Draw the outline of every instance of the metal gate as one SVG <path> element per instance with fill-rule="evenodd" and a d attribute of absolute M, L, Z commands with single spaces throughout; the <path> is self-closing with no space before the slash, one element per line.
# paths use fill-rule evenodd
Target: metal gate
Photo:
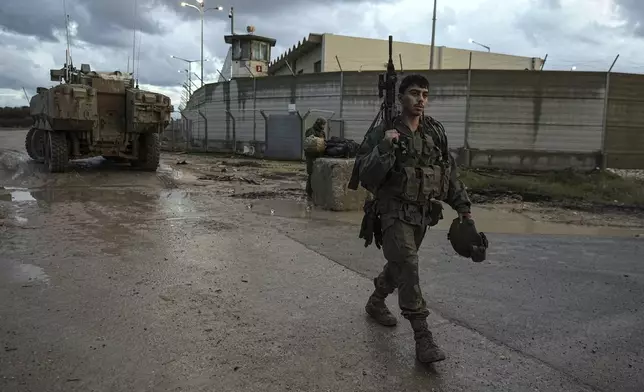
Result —
<path fill-rule="evenodd" d="M 303 134 L 301 118 L 296 112 L 292 114 L 274 114 L 268 115 L 266 130 L 265 147 L 264 156 L 269 159 L 292 160 L 302 160 L 303 152 Z"/>
<path fill-rule="evenodd" d="M 344 120 L 340 119 L 329 119 L 328 121 L 327 132 L 327 138 L 329 139 L 332 137 L 344 138 Z"/>

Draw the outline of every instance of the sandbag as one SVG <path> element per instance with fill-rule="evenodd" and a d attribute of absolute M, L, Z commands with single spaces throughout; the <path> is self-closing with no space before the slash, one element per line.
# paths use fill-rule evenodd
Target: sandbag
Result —
<path fill-rule="evenodd" d="M 326 142 L 324 138 L 318 137 L 312 135 L 305 138 L 304 143 L 304 149 L 305 153 L 310 154 L 321 155 L 325 152 L 326 146 Z"/>

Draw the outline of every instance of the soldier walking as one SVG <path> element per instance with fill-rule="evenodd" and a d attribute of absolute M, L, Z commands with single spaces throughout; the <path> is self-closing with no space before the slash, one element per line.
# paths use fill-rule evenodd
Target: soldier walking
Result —
<path fill-rule="evenodd" d="M 418 262 L 418 250 L 426 233 L 427 227 L 437 223 L 442 207 L 436 200 L 444 201 L 461 216 L 470 218 L 470 201 L 464 186 L 457 176 L 457 168 L 454 160 L 449 153 L 447 136 L 441 123 L 423 113 L 428 99 L 429 81 L 421 75 L 409 75 L 401 81 L 398 93 L 401 113 L 393 119 L 394 129 L 384 129 L 381 124 L 367 132 L 359 150 L 356 161 L 360 183 L 374 195 L 375 210 L 380 217 L 383 253 L 387 261 L 381 273 L 374 280 L 375 289 L 369 298 L 365 307 L 366 312 L 383 326 L 394 326 L 398 321 L 385 304 L 385 298 L 397 288 L 402 316 L 409 320 L 414 333 L 416 355 L 419 361 L 428 363 L 445 360 L 445 354 L 435 342 L 426 320 L 429 313 L 419 285 Z"/>

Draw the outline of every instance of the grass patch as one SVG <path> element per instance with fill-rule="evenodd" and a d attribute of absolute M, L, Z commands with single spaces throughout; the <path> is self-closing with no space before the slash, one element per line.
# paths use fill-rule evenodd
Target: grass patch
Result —
<path fill-rule="evenodd" d="M 568 171 L 537 173 L 512 173 L 512 172 L 463 169 L 461 173 L 461 178 L 468 188 L 470 193 L 490 199 L 511 195 L 520 195 L 524 201 L 540 201 L 586 203 L 606 205 L 624 205 L 644 207 L 644 181 L 632 178 L 624 178 L 612 173 L 598 171 L 588 172 Z"/>

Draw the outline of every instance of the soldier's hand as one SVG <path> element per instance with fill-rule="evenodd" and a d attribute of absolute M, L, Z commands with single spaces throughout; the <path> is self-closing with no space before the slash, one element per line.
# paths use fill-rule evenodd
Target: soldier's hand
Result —
<path fill-rule="evenodd" d="M 389 130 L 387 130 L 384 135 L 384 139 L 391 143 L 393 143 L 394 140 L 398 140 L 399 136 L 399 134 L 397 130 L 393 129 Z"/>

